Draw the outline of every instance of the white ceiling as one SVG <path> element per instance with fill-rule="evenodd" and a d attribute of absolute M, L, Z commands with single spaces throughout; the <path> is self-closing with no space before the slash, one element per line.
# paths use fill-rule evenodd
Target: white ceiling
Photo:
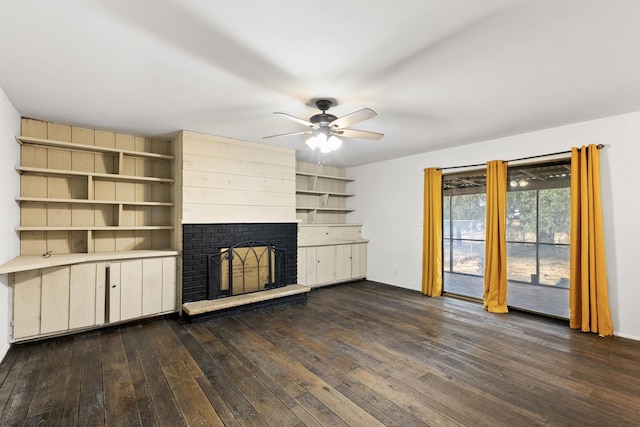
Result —
<path fill-rule="evenodd" d="M 331 165 L 352 166 L 539 129 L 640 110 L 640 0 L 327 0 L 323 1 L 293 0 L 3 0 L 0 10 L 0 85 L 22 116 L 150 136 L 167 136 L 184 129 L 258 142 L 267 135 L 305 130 L 301 125 L 270 113 L 280 111 L 306 119 L 318 111 L 307 105 L 311 98 L 332 97 L 340 103 L 329 111 L 338 117 L 365 107 L 373 108 L 379 115 L 353 127 L 386 134 L 380 141 L 348 139 L 338 151 L 320 159 L 305 146 L 303 136 L 269 139 L 267 143 L 296 149 L 299 160 L 324 160 Z"/>

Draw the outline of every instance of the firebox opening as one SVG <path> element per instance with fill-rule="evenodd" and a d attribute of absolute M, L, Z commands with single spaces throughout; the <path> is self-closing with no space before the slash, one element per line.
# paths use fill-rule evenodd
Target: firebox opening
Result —
<path fill-rule="evenodd" d="M 208 275 L 207 299 L 212 299 L 260 291 L 274 288 L 285 285 L 284 273 L 285 263 L 285 251 L 265 242 L 255 241 L 245 241 L 234 245 L 228 248 L 220 248 L 216 253 L 207 255 Z"/>

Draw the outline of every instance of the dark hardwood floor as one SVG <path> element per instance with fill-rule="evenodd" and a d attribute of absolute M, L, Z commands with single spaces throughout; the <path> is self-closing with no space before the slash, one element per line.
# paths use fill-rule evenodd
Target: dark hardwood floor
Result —
<path fill-rule="evenodd" d="M 190 325 L 176 318 L 156 319 L 57 339 L 13 346 L 0 366 L 0 424 L 9 425 L 99 426 L 162 425 L 334 426 L 509 425 L 623 426 L 640 424 L 640 342 L 613 337 L 604 338 L 569 330 L 566 324 L 521 313 L 498 315 L 485 312 L 479 304 L 448 298 L 431 299 L 410 291 L 364 281 L 312 290 L 306 303 L 283 305 Z"/>

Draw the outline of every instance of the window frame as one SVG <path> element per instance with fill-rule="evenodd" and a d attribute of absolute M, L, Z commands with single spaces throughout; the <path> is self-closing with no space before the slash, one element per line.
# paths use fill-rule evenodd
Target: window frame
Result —
<path fill-rule="evenodd" d="M 458 239 L 453 237 L 454 232 L 453 221 L 453 197 L 462 195 L 479 194 L 486 194 L 486 168 L 443 174 L 442 207 L 443 211 L 442 268 L 443 273 L 462 274 L 479 276 L 475 274 L 458 272 L 453 271 L 453 246 L 455 241 L 463 241 L 485 243 L 487 239 L 478 239 L 466 238 Z M 508 171 L 507 194 L 511 191 L 512 172 L 525 170 L 529 168 L 544 167 L 568 166 L 566 176 L 556 181 L 545 182 L 543 186 L 521 190 L 519 191 L 528 191 L 535 190 L 536 210 L 535 242 L 520 241 L 507 239 L 506 244 L 524 244 L 535 245 L 535 272 L 536 282 L 530 281 L 528 282 L 511 278 L 507 280 L 523 283 L 542 286 L 550 286 L 540 283 L 540 255 L 542 246 L 553 247 L 569 247 L 570 243 L 549 243 L 540 241 L 540 190 L 556 188 L 570 188 L 570 156 L 554 159 L 547 159 L 542 161 L 508 165 Z M 448 198 L 448 209 L 449 213 L 448 224 L 448 235 L 445 236 L 445 220 L 444 215 L 446 198 Z M 447 182 L 451 180 L 459 181 L 459 188 L 447 187 Z M 444 263 L 448 257 L 448 266 Z M 484 176 L 484 183 L 480 177 Z"/>
<path fill-rule="evenodd" d="M 571 158 L 562 158 L 560 159 L 550 160 L 532 163 L 513 165 L 508 165 L 507 197 L 509 192 L 528 191 L 535 191 L 536 220 L 535 227 L 535 241 L 533 242 L 506 239 L 506 244 L 518 244 L 535 245 L 535 280 L 525 281 L 510 277 L 509 269 L 507 269 L 508 279 L 510 281 L 528 284 L 538 286 L 552 286 L 552 285 L 541 283 L 541 276 L 540 259 L 541 247 L 556 247 L 558 246 L 570 248 L 569 237 L 566 243 L 557 243 L 541 242 L 540 235 L 540 217 L 541 219 L 540 192 L 543 190 L 570 188 L 570 173 Z M 558 176 L 556 180 L 546 181 L 531 188 L 525 188 L 519 189 L 511 184 L 515 177 L 512 173 L 518 171 L 524 171 L 537 167 L 566 167 L 567 171 L 564 176 Z M 507 198 L 507 209 L 509 208 Z M 509 263 L 509 257 L 506 262 Z"/>
<path fill-rule="evenodd" d="M 453 237 L 454 228 L 453 223 L 452 196 L 474 195 L 479 194 L 486 195 L 486 168 L 453 173 L 443 175 L 443 182 L 442 202 L 443 210 L 443 240 L 442 244 L 443 258 L 443 274 L 446 272 L 479 277 L 483 277 L 480 275 L 453 271 L 453 247 L 454 241 L 469 242 L 486 244 L 486 238 L 480 239 L 463 238 L 459 239 Z M 449 197 L 449 234 L 446 238 L 444 235 L 444 201 L 445 197 Z M 449 240 L 449 270 L 445 270 L 444 259 L 445 261 L 445 241 Z M 455 188 L 445 188 L 445 181 L 450 179 L 459 180 L 459 187 Z"/>

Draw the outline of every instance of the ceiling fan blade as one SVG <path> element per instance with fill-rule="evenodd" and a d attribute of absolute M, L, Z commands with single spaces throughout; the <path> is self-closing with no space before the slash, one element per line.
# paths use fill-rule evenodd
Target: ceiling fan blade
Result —
<path fill-rule="evenodd" d="M 346 115 L 330 123 L 331 128 L 341 128 L 348 127 L 359 122 L 369 119 L 377 115 L 376 112 L 368 108 L 365 108 Z"/>
<path fill-rule="evenodd" d="M 317 125 L 314 124 L 308 121 L 291 115 L 286 113 L 279 112 L 275 112 L 272 114 L 277 114 L 303 125 L 309 127 L 317 128 Z"/>
<path fill-rule="evenodd" d="M 272 135 L 268 136 L 264 136 L 263 139 L 267 139 L 271 138 L 289 136 L 307 134 L 312 134 L 312 131 L 308 130 L 309 131 L 303 131 L 295 132 L 280 134 Z"/>
<path fill-rule="evenodd" d="M 341 129 L 337 130 L 331 130 L 340 136 L 348 138 L 354 138 L 374 140 L 378 140 L 382 138 L 385 134 L 375 132 L 358 130 L 352 129 Z"/>

